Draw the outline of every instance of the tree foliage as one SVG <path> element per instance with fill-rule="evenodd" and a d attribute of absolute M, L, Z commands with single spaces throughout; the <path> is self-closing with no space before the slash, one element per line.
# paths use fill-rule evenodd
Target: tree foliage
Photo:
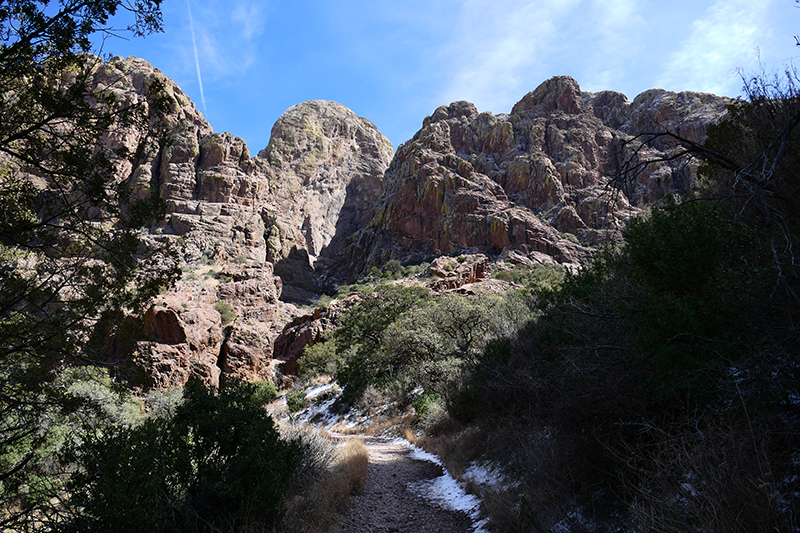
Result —
<path fill-rule="evenodd" d="M 606 250 L 581 271 L 568 275 L 562 287 L 539 300 L 539 316 L 506 341 L 490 343 L 480 360 L 469 393 L 481 399 L 478 415 L 493 425 L 502 420 L 518 434 L 514 446 L 494 453 L 513 457 L 510 467 L 521 471 L 523 495 L 514 505 L 533 506 L 519 529 L 551 528 L 560 512 L 537 491 L 546 490 L 549 501 L 575 501 L 609 528 L 668 531 L 791 531 L 798 528 L 797 468 L 796 453 L 800 432 L 798 374 L 800 369 L 796 249 L 800 212 L 795 207 L 799 150 L 797 92 L 790 75 L 787 87 L 762 79 L 750 83 L 751 100 L 733 102 L 726 119 L 709 129 L 706 143 L 696 145 L 669 132 L 655 132 L 652 137 L 671 137 L 678 143 L 675 154 L 701 158 L 700 181 L 693 197 L 667 200 L 628 225 L 621 248 Z"/>
<path fill-rule="evenodd" d="M 142 246 L 140 230 L 162 215 L 164 209 L 148 183 L 138 183 L 133 175 L 121 175 L 122 162 L 136 165 L 145 149 L 163 142 L 155 125 L 165 108 L 155 89 L 148 101 L 119 101 L 111 94 L 92 93 L 89 81 L 100 59 L 86 53 L 99 32 L 108 36 L 124 31 L 139 35 L 161 30 L 160 0 L 62 0 L 57 3 L 40 0 L 8 0 L 0 2 L 0 203 L 3 207 L 0 216 L 0 446 L 7 449 L 27 442 L 28 450 L 0 471 L 0 483 L 10 483 L 29 472 L 43 437 L 38 421 L 51 411 L 69 408 L 54 381 L 65 364 L 102 362 L 102 338 L 92 337 L 99 323 L 105 323 L 103 330 L 111 333 L 123 310 L 135 310 L 174 279 L 176 267 L 167 248 Z M 137 136 L 135 152 L 103 141 L 117 132 Z M 133 20 L 128 28 L 118 30 L 107 25 L 111 17 L 127 10 Z M 0 507 L 16 506 L 16 494 L 3 491 Z"/>
<path fill-rule="evenodd" d="M 88 434 L 85 442 L 78 449 L 70 449 L 65 461 L 79 463 L 80 469 L 69 481 L 66 488 L 71 494 L 65 519 L 55 530 L 94 532 L 121 531 L 161 532 L 230 531 L 273 531 L 283 513 L 283 499 L 291 476 L 297 466 L 301 453 L 300 442 L 282 441 L 271 418 L 261 406 L 252 400 L 257 387 L 224 380 L 217 392 L 194 380 L 184 388 L 184 400 L 171 419 L 151 418 L 139 426 L 128 428 L 119 426 L 110 431 Z"/>
<path fill-rule="evenodd" d="M 380 382 L 386 370 L 381 366 L 378 355 L 382 352 L 385 331 L 396 319 L 430 296 L 428 290 L 421 287 L 404 287 L 397 285 L 382 284 L 362 295 L 362 301 L 342 318 L 342 325 L 335 333 L 336 351 L 340 354 L 345 354 L 344 364 L 338 366 L 335 378 L 344 386 L 344 396 L 350 400 L 358 398 L 368 385 Z"/>

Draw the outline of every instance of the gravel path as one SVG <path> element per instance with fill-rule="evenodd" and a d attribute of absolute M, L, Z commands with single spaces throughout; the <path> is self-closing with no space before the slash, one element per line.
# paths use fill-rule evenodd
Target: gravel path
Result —
<path fill-rule="evenodd" d="M 365 444 L 369 452 L 369 465 L 367 481 L 363 494 L 352 496 L 350 510 L 332 531 L 338 533 L 388 532 L 397 533 L 466 533 L 472 531 L 472 523 L 466 513 L 442 509 L 409 491 L 408 484 L 441 476 L 443 472 L 441 467 L 431 462 L 412 459 L 409 455 L 411 449 L 399 443 L 388 442 L 375 438 L 365 438 Z"/>

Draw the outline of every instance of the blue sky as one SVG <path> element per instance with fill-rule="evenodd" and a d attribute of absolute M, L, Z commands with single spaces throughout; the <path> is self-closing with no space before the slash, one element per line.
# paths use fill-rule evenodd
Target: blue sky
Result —
<path fill-rule="evenodd" d="M 246 140 L 253 155 L 267 145 L 272 125 L 287 108 L 306 99 L 336 100 L 372 121 L 396 146 L 410 138 L 437 106 L 457 100 L 470 100 L 482 111 L 505 113 L 528 92 L 553 75 L 571 75 L 585 91 L 616 90 L 632 98 L 650 88 L 705 91 L 728 96 L 740 95 L 742 80 L 737 68 L 746 74 L 783 71 L 800 53 L 793 36 L 800 35 L 800 11 L 793 0 L 475 0 L 370 0 L 164 0 L 164 33 L 140 39 L 106 41 L 103 53 L 144 58 L 174 80 L 192 99 L 216 131 L 228 131 Z"/>

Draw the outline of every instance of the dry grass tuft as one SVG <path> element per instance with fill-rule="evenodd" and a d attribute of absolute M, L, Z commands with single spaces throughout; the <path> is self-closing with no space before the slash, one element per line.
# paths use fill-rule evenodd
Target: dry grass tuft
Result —
<path fill-rule="evenodd" d="M 367 435 L 374 436 L 386 435 L 403 436 L 404 432 L 412 427 L 417 418 L 413 412 L 402 412 L 380 417 L 376 417 L 366 426 L 362 428 L 362 432 Z"/>
<path fill-rule="evenodd" d="M 479 429 L 475 427 L 468 427 L 457 431 L 442 433 L 436 436 L 424 436 L 416 440 L 416 445 L 430 453 L 438 456 L 450 473 L 455 476 L 462 476 L 471 462 L 477 458 L 480 454 L 482 440 Z"/>
<path fill-rule="evenodd" d="M 404 427 L 401 432 L 402 434 L 402 438 L 406 440 L 413 445 L 415 445 L 417 441 L 416 435 L 412 429 L 408 427 Z"/>
<path fill-rule="evenodd" d="M 349 504 L 350 495 L 363 491 L 366 482 L 368 467 L 368 452 L 362 440 L 354 438 L 336 447 L 334 456 L 323 473 L 305 490 L 287 499 L 287 517 L 284 522 L 286 530 L 295 533 L 321 533 L 329 530 Z"/>
<path fill-rule="evenodd" d="M 350 439 L 347 443 L 341 446 L 338 451 L 338 455 L 333 470 L 333 476 L 338 484 L 349 488 L 349 493 L 358 493 L 362 492 L 366 483 L 367 475 L 369 454 L 362 439 Z"/>
<path fill-rule="evenodd" d="M 341 435 L 355 435 L 360 433 L 359 427 L 347 425 L 341 422 L 336 424 L 331 427 L 331 431 L 336 434 Z"/>

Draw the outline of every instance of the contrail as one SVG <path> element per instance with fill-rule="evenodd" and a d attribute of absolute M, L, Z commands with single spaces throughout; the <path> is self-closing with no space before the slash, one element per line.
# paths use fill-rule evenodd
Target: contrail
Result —
<path fill-rule="evenodd" d="M 207 117 L 207 112 L 203 86 L 201 75 L 198 52 L 196 41 L 190 2 L 191 1 L 187 0 L 187 5 L 189 17 L 190 27 L 194 52 L 195 61 L 198 80 L 200 90 L 201 100 L 203 108 L 203 112 Z"/>

